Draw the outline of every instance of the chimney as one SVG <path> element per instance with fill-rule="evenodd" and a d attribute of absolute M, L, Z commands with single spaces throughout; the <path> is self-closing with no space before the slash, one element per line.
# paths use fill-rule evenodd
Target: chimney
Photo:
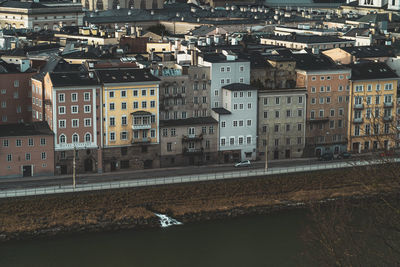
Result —
<path fill-rule="evenodd" d="M 195 50 L 191 50 L 191 65 L 193 66 L 197 66 L 198 64 L 198 59 L 197 50 L 193 49 Z"/>

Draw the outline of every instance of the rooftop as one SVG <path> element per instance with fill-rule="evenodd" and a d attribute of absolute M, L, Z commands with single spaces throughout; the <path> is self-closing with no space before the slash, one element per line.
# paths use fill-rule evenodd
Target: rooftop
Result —
<path fill-rule="evenodd" d="M 218 122 L 218 121 L 211 117 L 198 117 L 196 118 L 192 118 L 173 120 L 161 120 L 160 123 L 160 127 L 180 126 L 193 125 L 215 124 L 219 123 Z"/>
<path fill-rule="evenodd" d="M 385 63 L 381 62 L 366 61 L 364 62 L 351 64 L 350 66 L 352 70 L 352 75 L 351 80 L 361 80 L 382 79 L 397 79 L 399 78 L 397 74 Z"/>
<path fill-rule="evenodd" d="M 331 36 L 310 35 L 292 34 L 290 35 L 282 35 L 284 36 L 273 35 L 266 37 L 263 38 L 268 39 L 276 40 L 293 42 L 300 43 L 312 44 L 313 43 L 327 43 L 348 42 L 355 42 L 351 40 L 342 39 L 337 37 Z"/>
<path fill-rule="evenodd" d="M 102 83 L 124 83 L 135 82 L 160 81 L 160 79 L 152 75 L 149 69 L 140 69 L 137 68 L 133 69 L 127 69 L 97 70 L 98 75 Z"/>
<path fill-rule="evenodd" d="M 53 85 L 55 87 L 76 86 L 94 86 L 99 85 L 99 82 L 94 72 L 93 71 L 90 75 L 88 72 L 59 72 L 55 73 L 50 73 L 50 77 Z M 89 76 L 93 74 L 93 77 Z"/>
<path fill-rule="evenodd" d="M 23 123 L 15 124 L 10 124 L 0 125 L 0 137 L 15 136 L 24 136 L 45 135 L 53 135 L 53 133 L 46 122 L 32 122 L 34 123 L 27 124 Z"/>
<path fill-rule="evenodd" d="M 213 108 L 212 110 L 217 113 L 221 115 L 227 115 L 232 113 L 228 110 L 224 108 Z"/>
<path fill-rule="evenodd" d="M 357 58 L 362 58 L 381 57 L 393 57 L 395 56 L 395 52 L 393 47 L 389 46 L 359 46 L 357 47 L 352 47 L 340 48 L 348 53 L 349 53 Z"/>
<path fill-rule="evenodd" d="M 305 70 L 334 70 L 342 68 L 341 66 L 337 65 L 328 57 L 322 54 L 317 55 L 306 53 L 301 53 L 299 54 L 294 54 L 292 55 L 294 59 L 296 62 L 296 69 Z"/>
<path fill-rule="evenodd" d="M 252 90 L 256 90 L 258 89 L 250 85 L 242 83 L 231 83 L 233 84 L 226 85 L 221 88 L 232 91 L 243 91 Z"/>

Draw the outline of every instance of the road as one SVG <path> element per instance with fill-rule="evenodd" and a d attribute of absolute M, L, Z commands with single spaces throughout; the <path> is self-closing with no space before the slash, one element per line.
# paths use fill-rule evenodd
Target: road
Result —
<path fill-rule="evenodd" d="M 221 165 L 215 165 L 193 166 L 166 168 L 119 172 L 111 172 L 100 174 L 77 174 L 77 184 L 88 184 L 130 180 L 152 178 L 199 174 L 213 173 L 237 171 L 243 170 L 243 168 L 236 168 L 231 164 L 225 164 Z M 50 186 L 62 186 L 72 184 L 72 175 L 64 175 L 62 176 L 34 177 L 14 178 L 0 179 L 0 190 L 18 189 L 29 188 L 34 188 Z M 273 161 L 269 162 L 269 168 L 280 167 L 286 167 L 300 165 L 314 165 L 322 162 L 314 158 L 308 158 L 306 159 L 297 159 Z M 253 169 L 259 169 L 264 168 L 264 162 L 253 162 L 250 168 Z M 335 160 L 336 163 L 341 161 Z"/>

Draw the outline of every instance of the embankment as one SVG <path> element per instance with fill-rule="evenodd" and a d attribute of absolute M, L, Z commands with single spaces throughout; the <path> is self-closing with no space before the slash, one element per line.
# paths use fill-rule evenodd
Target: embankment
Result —
<path fill-rule="evenodd" d="M 4 199 L 0 200 L 0 240 L 21 239 L 84 231 L 103 231 L 132 228 L 159 227 L 158 219 L 153 212 L 165 213 L 185 223 L 199 221 L 253 214 L 267 213 L 279 209 L 293 208 L 301 206 L 305 203 L 327 200 L 327 199 L 378 196 L 382 194 L 399 192 L 399 165 L 386 165 L 372 168 L 348 168 L 340 170 L 321 171 L 274 176 L 194 183 L 114 190 Z"/>

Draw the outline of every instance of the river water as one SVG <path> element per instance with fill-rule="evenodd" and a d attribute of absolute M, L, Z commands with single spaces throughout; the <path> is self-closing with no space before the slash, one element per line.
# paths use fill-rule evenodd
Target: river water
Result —
<path fill-rule="evenodd" d="M 183 266 L 187 267 L 206 266 L 230 267 L 257 266 L 295 266 L 303 249 L 300 235 L 307 220 L 306 212 L 302 210 L 292 210 L 270 214 L 207 222 L 189 224 L 157 229 L 129 230 L 114 232 L 78 234 L 26 241 L 13 241 L 0 244 L 0 266 L 38 266 L 42 267 L 53 266 L 125 266 L 162 267 L 167 266 L 176 267 Z"/>

